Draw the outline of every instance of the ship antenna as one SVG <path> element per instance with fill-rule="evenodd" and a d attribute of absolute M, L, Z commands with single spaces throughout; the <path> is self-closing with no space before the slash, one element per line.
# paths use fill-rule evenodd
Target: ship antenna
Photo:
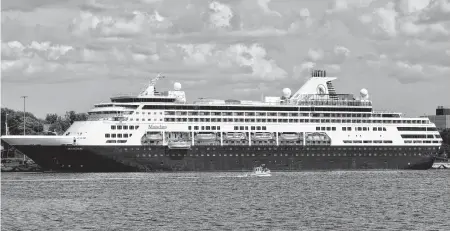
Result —
<path fill-rule="evenodd" d="M 154 94 L 156 92 L 155 87 L 157 81 L 163 78 L 165 78 L 165 76 L 160 73 L 158 73 L 158 74 L 155 78 L 151 79 L 146 89 L 139 94 L 139 95 L 143 96 L 142 95 Z"/>

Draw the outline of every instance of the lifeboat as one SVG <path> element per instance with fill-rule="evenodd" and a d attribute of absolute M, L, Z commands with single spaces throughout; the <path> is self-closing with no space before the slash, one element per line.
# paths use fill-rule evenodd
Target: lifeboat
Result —
<path fill-rule="evenodd" d="M 282 133 L 281 135 L 280 133 L 280 138 L 284 140 L 291 141 L 297 140 L 300 139 L 300 135 L 297 133 Z"/>
<path fill-rule="evenodd" d="M 244 133 L 226 133 L 225 137 L 223 137 L 227 140 L 242 140 L 246 139 L 246 137 Z"/>
<path fill-rule="evenodd" d="M 255 135 L 251 138 L 254 140 L 272 140 L 273 138 L 273 134 L 268 132 L 264 132 L 266 133 L 259 133 L 253 134 Z"/>
<path fill-rule="evenodd" d="M 162 134 L 159 132 L 151 132 L 146 134 L 146 139 L 150 141 L 159 141 L 163 139 Z"/>
<path fill-rule="evenodd" d="M 306 140 L 311 141 L 329 141 L 331 140 L 326 134 L 322 133 L 309 133 L 311 134 L 307 134 L 306 139 Z"/>
<path fill-rule="evenodd" d="M 201 141 L 213 141 L 217 139 L 216 134 L 212 133 L 200 133 L 195 136 L 195 138 L 196 140 Z"/>
<path fill-rule="evenodd" d="M 171 140 L 173 141 L 169 141 L 168 144 L 169 149 L 189 149 L 191 147 L 191 143 L 190 141 L 180 140 Z"/>

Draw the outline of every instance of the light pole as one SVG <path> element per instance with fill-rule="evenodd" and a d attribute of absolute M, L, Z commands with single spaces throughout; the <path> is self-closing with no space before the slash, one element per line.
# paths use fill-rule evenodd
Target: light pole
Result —
<path fill-rule="evenodd" d="M 8 135 L 8 114 L 6 111 L 5 116 L 5 135 Z"/>
<path fill-rule="evenodd" d="M 21 96 L 22 99 L 23 97 L 24 103 L 24 117 L 23 121 L 24 123 L 23 127 L 24 125 L 23 129 L 24 137 L 26 134 L 26 114 L 25 105 L 25 101 L 28 96 Z"/>

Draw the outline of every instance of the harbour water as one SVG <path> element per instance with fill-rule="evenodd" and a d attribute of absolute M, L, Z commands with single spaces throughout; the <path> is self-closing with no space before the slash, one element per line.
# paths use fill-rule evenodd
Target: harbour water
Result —
<path fill-rule="evenodd" d="M 271 177 L 243 177 L 244 173 L 113 173 L 91 174 L 6 173 L 1 174 L 1 230 L 449 230 L 450 220 L 448 216 L 450 196 L 450 171 L 429 170 L 427 171 L 359 171 L 309 172 L 274 172 Z"/>

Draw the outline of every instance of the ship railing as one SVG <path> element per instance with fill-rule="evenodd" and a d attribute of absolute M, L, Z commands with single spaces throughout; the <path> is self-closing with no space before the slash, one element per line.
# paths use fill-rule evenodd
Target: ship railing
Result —
<path fill-rule="evenodd" d="M 348 100 L 305 100 L 307 101 L 302 100 L 297 102 L 297 105 L 304 106 L 350 106 L 348 107 L 355 106 L 366 107 L 370 107 L 372 106 L 372 102 L 368 101 Z"/>
<path fill-rule="evenodd" d="M 384 110 L 380 110 L 376 111 L 373 111 L 373 115 L 380 115 L 382 116 L 380 117 L 384 117 L 382 115 L 384 114 L 396 115 L 394 116 L 396 117 L 390 117 L 393 118 L 404 118 L 405 116 L 405 114 L 397 112 L 390 111 Z M 375 118 L 378 116 L 374 116 Z"/>
<path fill-rule="evenodd" d="M 116 93 L 112 95 L 113 98 L 124 97 L 136 97 L 139 95 L 135 93 Z"/>
<path fill-rule="evenodd" d="M 255 101 L 251 103 L 231 102 L 224 102 L 204 103 L 200 103 L 196 102 L 193 104 L 198 105 L 242 105 L 249 106 L 253 105 L 262 106 L 290 106 L 294 105 L 307 106 L 346 106 L 350 107 L 354 106 L 367 107 L 372 107 L 372 102 L 368 101 L 350 100 L 308 100 L 296 101 L 289 101 L 273 102 L 265 102 Z"/>
<path fill-rule="evenodd" d="M 116 93 L 112 95 L 112 98 L 129 97 L 143 97 L 138 94 L 134 93 Z M 169 97 L 169 94 L 166 92 L 154 92 L 156 93 L 149 95 L 145 95 L 148 97 L 154 96 L 157 97 Z"/>

